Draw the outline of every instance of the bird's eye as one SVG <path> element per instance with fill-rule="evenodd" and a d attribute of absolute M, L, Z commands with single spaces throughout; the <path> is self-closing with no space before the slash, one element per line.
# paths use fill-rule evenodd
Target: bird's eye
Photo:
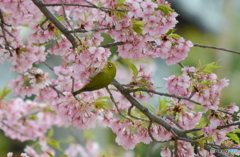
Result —
<path fill-rule="evenodd" d="M 109 64 L 109 67 L 112 67 L 112 64 Z"/>

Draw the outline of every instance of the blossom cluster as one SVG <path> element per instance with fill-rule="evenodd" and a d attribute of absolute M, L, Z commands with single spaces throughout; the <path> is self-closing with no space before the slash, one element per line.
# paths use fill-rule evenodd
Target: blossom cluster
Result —
<path fill-rule="evenodd" d="M 44 135 L 50 127 L 54 125 L 57 126 L 63 126 L 65 125 L 61 118 L 49 110 L 47 109 L 47 105 L 43 103 L 37 103 L 29 100 L 25 101 L 24 101 L 20 98 L 15 98 L 17 99 L 13 99 L 9 102 L 0 101 L 0 120 L 1 118 L 0 128 L 4 131 L 5 135 L 13 139 L 16 139 L 22 141 L 31 140 L 35 140 L 40 137 Z"/>
<path fill-rule="evenodd" d="M 65 5 L 61 0 L 0 0 L 0 64 L 8 60 L 12 65 L 12 70 L 20 74 L 9 82 L 14 94 L 21 97 L 7 102 L 0 100 L 0 128 L 8 137 L 22 141 L 38 139 L 42 150 L 54 154 L 54 150 L 48 146 L 44 135 L 51 126 L 65 126 L 72 125 L 79 129 L 88 129 L 95 128 L 98 122 L 104 126 L 110 128 L 117 136 L 115 141 L 126 149 L 132 149 L 140 142 L 148 144 L 154 140 L 163 141 L 171 141 L 175 136 L 163 127 L 154 123 L 149 128 L 149 120 L 138 110 L 115 88 L 111 86 L 109 94 L 105 89 L 89 92 L 83 92 L 73 97 L 72 93 L 91 81 L 92 76 L 99 72 L 110 58 L 119 58 L 135 60 L 147 60 L 151 58 L 161 58 L 165 60 L 167 65 L 175 64 L 185 59 L 190 49 L 193 45 L 191 41 L 188 41 L 174 33 L 174 28 L 178 21 L 175 19 L 178 15 L 166 0 L 128 0 L 124 1 L 111 0 L 64 0 Z M 209 110 L 218 111 L 220 98 L 222 89 L 228 85 L 228 79 L 219 80 L 215 74 L 202 71 L 193 67 L 186 67 L 182 69 L 183 73 L 179 76 L 171 75 L 167 80 L 166 88 L 170 94 L 188 99 L 173 98 L 170 105 L 165 111 L 176 121 L 166 120 L 172 126 L 187 129 L 192 129 L 196 127 L 204 114 Z M 229 114 L 217 113 L 208 116 L 209 122 L 201 128 L 205 136 L 213 135 L 215 143 L 220 144 L 227 140 L 226 135 L 237 127 L 233 126 L 216 131 L 218 126 L 235 121 Z M 154 92 L 155 88 L 152 79 L 152 74 L 148 68 L 141 66 L 132 68 L 134 75 L 130 83 L 124 87 L 129 91 L 140 87 Z M 86 149 L 78 145 L 72 145 L 65 151 L 70 156 L 74 156 L 78 153 L 83 154 L 87 151 L 94 150 L 100 150 L 92 144 Z M 141 92 L 131 92 L 132 97 L 145 105 L 155 95 L 151 92 L 147 93 Z M 194 156 L 194 148 L 190 143 L 182 141 L 178 143 L 183 149 L 176 148 L 177 152 L 183 155 Z M 25 151 L 28 155 L 22 153 L 21 157 L 34 156 L 44 156 L 44 153 L 40 154 L 35 151 L 33 147 L 27 146 Z M 47 64 L 49 58 L 58 56 L 62 62 L 58 65 Z M 38 67 L 42 64 L 46 65 L 53 73 L 53 77 Z M 227 109 L 230 114 L 238 111 L 238 107 L 232 103 Z M 162 156 L 170 156 L 172 151 L 164 147 L 161 152 Z M 106 44 L 102 34 L 106 34 L 115 42 Z M 204 108 L 202 112 L 195 112 L 194 107 L 196 103 Z M 117 45 L 117 53 L 110 52 L 111 45 Z M 29 33 L 23 37 L 21 33 L 23 29 L 28 29 Z M 161 114 L 161 109 L 150 110 L 157 115 Z M 34 96 L 32 100 L 22 101 L 27 97 Z M 220 116 L 227 117 L 222 121 L 218 120 Z M 123 118 L 116 116 L 120 111 Z M 130 112 L 132 108 L 132 116 L 125 114 Z M 231 147 L 235 143 L 228 143 Z M 96 153 L 90 156 L 100 155 Z M 73 149 L 78 151 L 73 153 Z M 11 157 L 12 153 L 7 154 Z M 50 16 L 52 14 L 55 20 Z M 46 14 L 46 10 L 50 12 Z"/>
<path fill-rule="evenodd" d="M 200 69 L 202 68 L 195 69 L 194 67 L 186 67 L 182 69 L 183 72 L 181 76 L 177 76 L 173 75 L 168 78 L 166 78 L 167 82 L 166 87 L 170 94 L 178 95 L 176 96 L 188 97 L 197 102 L 201 103 L 202 106 L 204 106 L 206 112 L 209 109 L 213 110 L 217 110 L 218 108 L 220 98 L 221 94 L 221 90 L 225 87 L 228 86 L 228 80 L 226 79 L 220 79 L 222 80 L 217 79 L 217 75 L 213 73 L 203 72 L 205 71 Z M 182 101 L 188 108 L 193 109 L 193 105 L 194 103 L 187 101 Z"/>

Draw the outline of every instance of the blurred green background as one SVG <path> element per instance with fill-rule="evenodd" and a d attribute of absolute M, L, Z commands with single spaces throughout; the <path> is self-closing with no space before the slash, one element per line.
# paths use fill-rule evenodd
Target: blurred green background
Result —
<path fill-rule="evenodd" d="M 169 0 L 175 10 L 179 13 L 177 29 L 176 33 L 188 40 L 190 40 L 194 43 L 205 45 L 209 45 L 240 51 L 240 35 L 239 31 L 240 21 L 240 1 L 236 0 L 185 0 L 183 1 Z M 219 79 L 224 78 L 230 79 L 229 80 L 230 85 L 223 90 L 221 102 L 221 106 L 227 105 L 234 101 L 237 105 L 239 104 L 240 82 L 240 59 L 239 55 L 217 50 L 192 47 L 187 59 L 182 62 L 185 66 L 197 66 L 201 61 L 201 65 L 217 61 L 221 67 L 215 70 Z M 103 149 L 107 148 L 107 152 L 116 156 L 123 156 L 124 150 L 115 144 L 115 136 L 109 129 L 99 128 L 88 131 L 94 140 L 99 141 L 100 145 Z M 179 65 L 167 66 L 164 60 L 158 59 L 154 59 L 156 68 L 154 75 L 154 81 L 157 86 L 164 87 L 165 81 L 161 78 L 165 78 L 173 74 L 180 73 L 180 69 Z M 4 132 L 0 131 L 0 156 L 2 157 L 6 156 L 7 152 L 14 152 L 14 156 L 17 157 L 23 150 L 26 143 L 21 143 L 15 140 L 12 140 L 4 136 Z M 149 157 L 147 156 L 159 157 L 160 148 L 159 148 L 160 144 L 152 144 L 148 145 L 142 144 L 138 144 L 134 151 L 134 156 L 139 157 Z M 68 136 L 73 135 L 83 139 L 84 132 L 71 128 L 68 130 L 60 128 L 55 128 L 55 133 L 54 137 L 57 139 L 66 139 Z M 9 72 L 10 64 L 5 62 L 0 68 L 2 75 L 1 74 L 0 88 L 3 88 L 11 79 L 15 77 L 14 73 Z M 57 59 L 55 60 L 51 60 L 51 62 L 59 62 Z M 58 154 L 63 155 L 59 151 Z M 130 157 L 132 153 L 129 151 Z"/>

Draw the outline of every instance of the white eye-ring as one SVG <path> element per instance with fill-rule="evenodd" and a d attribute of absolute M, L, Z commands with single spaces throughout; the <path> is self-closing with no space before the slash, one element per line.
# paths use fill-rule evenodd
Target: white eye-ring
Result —
<path fill-rule="evenodd" d="M 109 67 L 112 67 L 112 64 L 109 64 Z"/>

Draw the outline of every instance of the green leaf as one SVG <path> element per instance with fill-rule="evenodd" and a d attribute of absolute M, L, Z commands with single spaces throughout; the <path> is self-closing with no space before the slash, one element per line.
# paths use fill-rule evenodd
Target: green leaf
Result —
<path fill-rule="evenodd" d="M 157 9 L 162 11 L 165 15 L 167 15 L 172 12 L 174 12 L 174 11 L 170 6 L 163 4 L 159 4 Z"/>
<path fill-rule="evenodd" d="M 106 110 L 108 107 L 108 103 L 106 101 L 98 100 L 96 101 L 94 102 L 96 103 L 94 103 L 96 107 Z"/>
<path fill-rule="evenodd" d="M 168 30 L 168 32 L 166 34 L 166 36 L 173 34 L 176 30 L 177 29 L 172 29 Z"/>
<path fill-rule="evenodd" d="M 237 143 L 238 145 L 240 142 L 240 140 L 238 136 L 234 133 L 229 133 L 226 135 L 230 137 L 230 139 L 231 139 Z"/>
<path fill-rule="evenodd" d="M 103 97 L 99 97 L 98 100 L 106 99 L 110 99 L 110 97 L 109 96 L 105 96 Z"/>
<path fill-rule="evenodd" d="M 164 99 L 160 100 L 162 99 L 159 99 L 159 110 L 165 110 L 167 107 L 167 99 L 165 97 Z"/>
<path fill-rule="evenodd" d="M 120 6 L 124 5 L 126 0 L 118 0 L 117 3 L 117 5 L 121 5 Z"/>
<path fill-rule="evenodd" d="M 142 26 L 146 24 L 145 22 L 141 21 L 133 21 L 133 29 L 138 35 L 142 35 Z"/>
<path fill-rule="evenodd" d="M 128 69 L 129 67 L 132 71 L 134 76 L 137 77 L 138 75 L 138 70 L 136 66 L 132 63 L 129 63 L 128 65 Z"/>
<path fill-rule="evenodd" d="M 180 38 L 182 37 L 177 34 L 171 34 L 170 36 L 174 38 Z"/>
<path fill-rule="evenodd" d="M 91 130 L 85 130 L 84 133 L 84 138 L 88 140 L 90 139 L 94 139 L 95 138 L 94 135 Z"/>
<path fill-rule="evenodd" d="M 234 133 L 240 133 L 240 128 L 236 128 L 234 131 Z"/>
<path fill-rule="evenodd" d="M 199 71 L 202 72 L 209 74 L 212 73 L 213 70 L 219 67 L 218 64 L 218 62 L 212 62 L 212 63 L 205 65 L 202 67 L 201 67 Z"/>
<path fill-rule="evenodd" d="M 127 13 L 124 12 L 115 12 L 115 13 L 120 20 L 123 19 L 124 15 Z"/>
<path fill-rule="evenodd" d="M 206 85 L 212 85 L 212 81 L 210 80 L 205 80 L 207 81 L 203 81 L 199 84 Z"/>
<path fill-rule="evenodd" d="M 205 143 L 208 141 L 211 142 L 213 141 L 213 137 L 207 136 L 208 137 L 204 137 L 200 139 L 196 140 L 200 145 L 201 148 L 203 148 Z"/>
<path fill-rule="evenodd" d="M 195 137 L 195 135 L 191 133 L 188 133 L 189 136 L 194 137 Z"/>
<path fill-rule="evenodd" d="M 45 152 L 47 153 L 49 157 L 54 157 L 53 154 L 49 153 L 51 152 Z"/>
<path fill-rule="evenodd" d="M 39 118 L 35 115 L 30 115 L 29 114 L 28 119 L 34 120 L 37 120 Z"/>
<path fill-rule="evenodd" d="M 196 140 L 199 144 L 201 148 L 204 148 L 204 144 L 207 142 L 204 140 Z"/>
<path fill-rule="evenodd" d="M 6 96 L 7 95 L 12 91 L 12 90 L 8 88 L 5 86 L 0 92 L 0 100 L 5 98 Z"/>
<path fill-rule="evenodd" d="M 60 21 L 65 21 L 65 18 L 61 16 L 57 16 L 57 19 Z"/>
<path fill-rule="evenodd" d="M 134 76 L 137 77 L 138 75 L 138 70 L 136 66 L 132 63 L 131 64 L 131 60 L 129 59 L 121 59 L 122 62 L 126 64 L 127 64 L 128 68 L 130 68 L 132 71 Z"/>
<path fill-rule="evenodd" d="M 62 149 L 60 146 L 59 142 L 55 140 L 51 139 L 48 139 L 47 142 L 49 145 L 61 151 Z"/>
<path fill-rule="evenodd" d="M 47 135 L 47 137 L 50 138 L 52 137 L 54 133 L 54 129 L 52 127 L 48 130 Z"/>

